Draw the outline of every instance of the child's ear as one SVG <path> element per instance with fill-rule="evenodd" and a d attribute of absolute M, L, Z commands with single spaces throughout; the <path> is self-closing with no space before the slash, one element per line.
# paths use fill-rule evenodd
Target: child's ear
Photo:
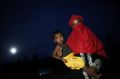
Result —
<path fill-rule="evenodd" d="M 57 41 L 53 40 L 54 43 L 57 43 L 55 42 Z"/>

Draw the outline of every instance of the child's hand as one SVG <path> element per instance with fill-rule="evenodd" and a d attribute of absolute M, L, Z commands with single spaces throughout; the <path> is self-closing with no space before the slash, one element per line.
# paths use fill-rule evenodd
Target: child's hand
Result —
<path fill-rule="evenodd" d="M 64 63 L 67 63 L 67 59 L 66 61 L 63 57 L 62 60 Z"/>

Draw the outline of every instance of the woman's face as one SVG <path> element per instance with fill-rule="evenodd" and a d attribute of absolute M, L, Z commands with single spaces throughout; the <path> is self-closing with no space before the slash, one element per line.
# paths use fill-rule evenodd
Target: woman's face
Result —
<path fill-rule="evenodd" d="M 72 28 L 78 24 L 80 23 L 78 19 L 77 19 L 75 20 L 74 20 L 72 24 Z"/>

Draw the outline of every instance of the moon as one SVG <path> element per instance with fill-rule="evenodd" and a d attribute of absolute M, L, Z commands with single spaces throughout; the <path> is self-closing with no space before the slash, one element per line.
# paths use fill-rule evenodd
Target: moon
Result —
<path fill-rule="evenodd" d="M 12 47 L 11 49 L 10 47 L 10 53 L 12 54 L 16 54 L 17 52 L 17 48 L 16 47 Z"/>

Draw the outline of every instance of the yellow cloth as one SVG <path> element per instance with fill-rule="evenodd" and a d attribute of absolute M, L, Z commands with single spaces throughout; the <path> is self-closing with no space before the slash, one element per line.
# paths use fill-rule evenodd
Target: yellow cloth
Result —
<path fill-rule="evenodd" d="M 63 57 L 67 62 L 64 64 L 69 68 L 79 70 L 79 69 L 84 67 L 85 63 L 81 57 L 78 57 L 74 56 L 74 53 L 71 53 L 67 55 L 68 56 Z"/>

